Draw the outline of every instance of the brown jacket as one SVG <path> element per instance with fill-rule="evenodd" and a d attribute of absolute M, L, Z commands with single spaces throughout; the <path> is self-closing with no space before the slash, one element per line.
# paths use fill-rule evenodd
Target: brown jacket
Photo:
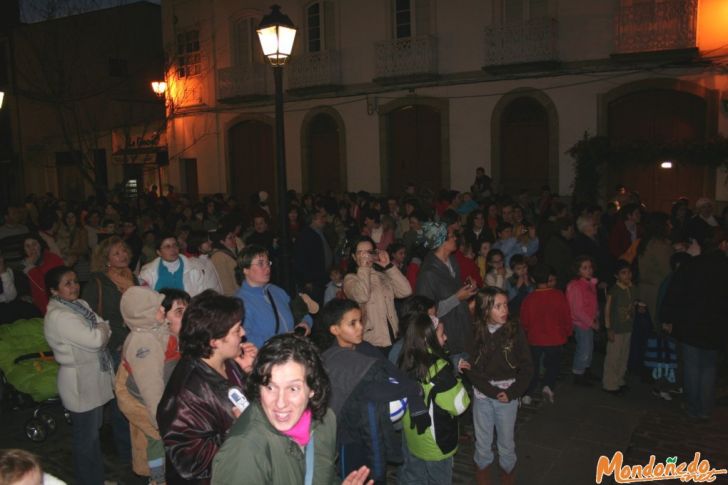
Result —
<path fill-rule="evenodd" d="M 509 400 L 518 399 L 524 394 L 527 389 L 533 374 L 533 365 L 529 346 L 523 330 L 517 322 L 509 322 L 491 334 L 486 330 L 485 342 L 480 346 L 476 348 L 476 334 L 471 338 L 466 340 L 466 351 L 469 355 L 468 361 L 471 365 L 471 370 L 466 372 L 467 377 L 477 390 L 489 397 L 494 399 L 503 390 L 490 383 L 494 381 L 515 380 L 505 391 Z M 512 338 L 508 337 L 512 331 Z"/>
<path fill-rule="evenodd" d="M 371 268 L 359 267 L 356 273 L 346 275 L 343 285 L 343 290 L 347 297 L 359 303 L 362 307 L 364 330 L 364 339 L 375 346 L 384 347 L 392 345 L 392 341 L 387 327 L 388 321 L 396 338 L 398 331 L 398 319 L 394 304 L 394 298 L 404 298 L 412 294 L 412 289 L 407 279 L 396 267 L 392 266 L 385 271 L 377 271 Z"/>

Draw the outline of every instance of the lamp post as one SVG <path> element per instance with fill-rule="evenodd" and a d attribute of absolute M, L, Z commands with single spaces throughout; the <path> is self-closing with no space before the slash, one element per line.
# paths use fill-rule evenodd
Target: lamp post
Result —
<path fill-rule="evenodd" d="M 166 91 L 167 87 L 167 83 L 164 81 L 153 81 L 152 83 L 151 81 L 151 86 L 154 93 L 159 97 L 163 97 Z"/>
<path fill-rule="evenodd" d="M 286 162 L 285 158 L 282 77 L 283 66 L 291 53 L 296 32 L 295 27 L 289 17 L 281 12 L 279 5 L 272 5 L 270 13 L 264 16 L 257 30 L 263 53 L 269 60 L 273 68 L 275 84 L 275 116 L 276 138 L 276 175 L 279 234 L 280 262 L 281 270 L 280 275 L 282 287 L 290 293 L 293 289 L 290 277 L 290 264 L 286 200 L 287 192 Z"/>
<path fill-rule="evenodd" d="M 2 108 L 5 94 L 3 91 L 0 91 L 0 109 Z"/>

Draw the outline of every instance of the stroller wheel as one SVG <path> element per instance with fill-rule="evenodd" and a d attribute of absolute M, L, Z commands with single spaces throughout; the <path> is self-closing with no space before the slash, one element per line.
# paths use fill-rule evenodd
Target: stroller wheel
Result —
<path fill-rule="evenodd" d="M 44 412 L 40 412 L 37 418 L 43 422 L 47 430 L 49 436 L 55 432 L 57 428 L 57 423 L 55 417 L 50 414 Z"/>
<path fill-rule="evenodd" d="M 48 431 L 45 423 L 39 419 L 35 418 L 32 418 L 25 422 L 25 433 L 27 438 L 34 442 L 38 442 L 39 443 L 45 441 L 48 435 Z"/>

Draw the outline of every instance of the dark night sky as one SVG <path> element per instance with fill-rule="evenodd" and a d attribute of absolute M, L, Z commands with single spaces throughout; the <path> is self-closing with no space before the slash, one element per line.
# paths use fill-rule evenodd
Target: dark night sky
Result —
<path fill-rule="evenodd" d="M 132 3 L 140 0 L 20 0 L 21 18 L 23 22 L 31 23 L 80 13 Z M 161 0 L 148 0 L 152 3 L 159 4 Z"/>

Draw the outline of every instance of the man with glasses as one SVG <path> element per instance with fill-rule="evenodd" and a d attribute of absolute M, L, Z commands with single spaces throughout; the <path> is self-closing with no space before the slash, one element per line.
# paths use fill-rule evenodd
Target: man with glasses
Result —
<path fill-rule="evenodd" d="M 143 284 L 157 291 L 167 287 L 185 291 L 193 297 L 207 289 L 205 271 L 198 261 L 180 254 L 179 247 L 176 237 L 171 234 L 164 234 L 157 241 L 156 250 L 158 257 L 142 267 L 139 277 Z"/>
<path fill-rule="evenodd" d="M 245 319 L 244 323 L 247 340 L 259 348 L 273 335 L 297 331 L 309 336 L 313 320 L 308 314 L 300 321 L 295 321 L 290 306 L 290 297 L 282 288 L 270 283 L 272 262 L 270 260 L 268 252 L 264 247 L 256 245 L 247 245 L 241 254 L 240 259 L 244 275 L 244 281 L 236 296 L 243 301 L 245 312 Z"/>

